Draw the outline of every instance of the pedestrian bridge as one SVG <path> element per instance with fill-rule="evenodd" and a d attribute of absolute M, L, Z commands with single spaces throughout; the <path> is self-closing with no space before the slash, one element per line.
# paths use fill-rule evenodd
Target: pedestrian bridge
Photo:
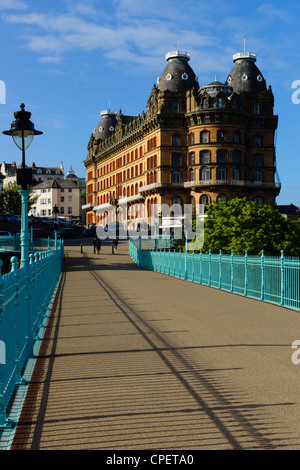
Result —
<path fill-rule="evenodd" d="M 181 279 L 172 275 L 139 267 L 128 254 L 128 242 L 122 240 L 113 255 L 110 243 L 102 243 L 101 254 L 94 254 L 91 241 L 86 239 L 83 246 L 66 246 L 64 268 L 40 346 L 30 370 L 25 371 L 10 411 L 9 417 L 17 423 L 13 429 L 4 428 L 0 440 L 1 448 L 7 450 L 85 450 L 130 451 L 163 449 L 171 453 L 175 451 L 263 449 L 300 449 L 300 425 L 299 370 L 292 360 L 292 345 L 300 330 L 299 311 L 206 285 Z M 16 406 L 23 400 L 22 407 Z"/>

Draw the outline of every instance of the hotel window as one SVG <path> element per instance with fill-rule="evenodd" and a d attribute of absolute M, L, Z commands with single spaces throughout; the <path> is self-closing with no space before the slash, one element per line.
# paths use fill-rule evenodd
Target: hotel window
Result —
<path fill-rule="evenodd" d="M 261 207 L 263 203 L 263 201 L 261 197 L 260 197 L 255 197 L 254 200 L 254 202 L 257 202 Z"/>
<path fill-rule="evenodd" d="M 221 130 L 218 130 L 217 133 L 217 142 L 225 142 L 225 132 Z"/>
<path fill-rule="evenodd" d="M 194 145 L 194 133 L 191 133 L 189 136 L 189 143 L 190 145 Z"/>
<path fill-rule="evenodd" d="M 189 159 L 189 164 L 191 165 L 195 165 L 195 154 L 193 151 L 191 154 L 190 152 Z"/>
<path fill-rule="evenodd" d="M 208 167 L 202 167 L 201 170 L 201 180 L 203 180 L 208 181 L 210 178 L 210 171 Z"/>
<path fill-rule="evenodd" d="M 254 173 L 254 183 L 257 184 L 261 184 L 262 182 L 262 171 L 260 170 L 255 170 Z"/>
<path fill-rule="evenodd" d="M 204 205 L 204 206 L 209 204 L 209 196 L 207 195 L 202 195 L 200 198 L 200 204 Z"/>
<path fill-rule="evenodd" d="M 205 164 L 209 163 L 209 150 L 204 150 L 200 152 L 200 160 L 201 164 Z"/>
<path fill-rule="evenodd" d="M 179 166 L 181 165 L 181 161 L 180 154 L 176 153 L 173 153 L 172 156 L 172 166 Z"/>
<path fill-rule="evenodd" d="M 189 181 L 195 181 L 195 170 L 193 169 L 192 168 L 189 172 Z"/>
<path fill-rule="evenodd" d="M 180 183 L 181 177 L 180 171 L 178 170 L 172 170 L 172 183 Z"/>
<path fill-rule="evenodd" d="M 218 97 L 217 100 L 217 107 L 220 108 L 224 107 L 224 101 L 223 97 Z"/>
<path fill-rule="evenodd" d="M 235 143 L 239 143 L 240 141 L 240 136 L 239 132 L 234 132 L 233 137 L 234 144 Z"/>
<path fill-rule="evenodd" d="M 64 214 L 64 207 L 61 207 L 60 210 L 60 214 Z"/>
<path fill-rule="evenodd" d="M 238 181 L 239 181 L 239 169 L 237 168 L 233 168 L 233 180 Z"/>
<path fill-rule="evenodd" d="M 203 99 L 202 102 L 202 107 L 203 109 L 207 109 L 209 106 L 209 100 L 207 97 Z"/>
<path fill-rule="evenodd" d="M 258 154 L 255 154 L 254 157 L 254 166 L 257 167 L 261 167 L 262 165 L 262 155 Z"/>
<path fill-rule="evenodd" d="M 226 150 L 222 149 L 218 150 L 217 151 L 217 163 L 226 163 Z"/>
<path fill-rule="evenodd" d="M 238 150 L 234 150 L 233 155 L 233 162 L 236 164 L 240 162 L 240 154 Z"/>
<path fill-rule="evenodd" d="M 172 104 L 172 110 L 173 114 L 178 114 L 179 112 L 179 103 L 178 101 L 174 101 Z"/>
<path fill-rule="evenodd" d="M 260 107 L 259 103 L 254 103 L 253 108 L 253 114 L 255 115 L 259 115 L 260 113 Z"/>
<path fill-rule="evenodd" d="M 217 201 L 218 203 L 224 201 L 222 202 L 226 202 L 226 196 L 222 194 L 221 194 L 217 197 Z"/>
<path fill-rule="evenodd" d="M 60 202 L 64 202 L 64 196 L 61 196 L 60 198 Z"/>
<path fill-rule="evenodd" d="M 71 215 L 72 213 L 72 207 L 68 207 L 68 215 Z"/>
<path fill-rule="evenodd" d="M 226 168 L 221 166 L 217 168 L 217 180 L 225 181 L 226 179 Z"/>
<path fill-rule="evenodd" d="M 254 141 L 253 139 L 254 147 L 261 147 L 262 145 L 262 140 L 260 136 L 254 136 Z"/>
<path fill-rule="evenodd" d="M 173 135 L 172 138 L 172 145 L 175 146 L 180 146 L 180 137 L 177 135 Z"/>
<path fill-rule="evenodd" d="M 203 143 L 209 143 L 209 133 L 208 131 L 204 131 L 200 133 L 200 142 Z"/>

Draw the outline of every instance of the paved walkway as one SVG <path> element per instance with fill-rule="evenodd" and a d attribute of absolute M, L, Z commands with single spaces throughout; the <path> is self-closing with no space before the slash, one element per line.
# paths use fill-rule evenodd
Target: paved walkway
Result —
<path fill-rule="evenodd" d="M 276 306 L 137 268 L 127 255 L 127 247 L 121 245 L 115 255 L 111 255 L 111 247 L 103 247 L 101 255 L 94 255 L 91 247 L 85 247 L 82 254 L 79 247 L 66 247 L 67 257 L 63 277 L 14 440 L 12 449 L 53 450 L 97 449 L 112 450 L 155 450 L 288 449 L 300 449 L 300 367 L 292 363 L 292 342 L 300 337 L 300 313 Z"/>

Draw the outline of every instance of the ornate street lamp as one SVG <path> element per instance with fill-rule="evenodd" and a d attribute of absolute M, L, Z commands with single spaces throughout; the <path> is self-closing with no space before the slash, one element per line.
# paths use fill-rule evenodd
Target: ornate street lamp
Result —
<path fill-rule="evenodd" d="M 27 168 L 25 164 L 25 151 L 30 145 L 35 135 L 39 135 L 43 133 L 34 129 L 34 124 L 30 121 L 31 113 L 24 110 L 26 106 L 22 103 L 20 106 L 21 110 L 14 113 L 15 119 L 11 124 L 11 128 L 9 130 L 3 131 L 3 134 L 12 136 L 13 139 L 18 148 L 22 151 L 22 161 L 21 166 L 17 170 L 17 185 L 20 185 L 22 189 L 18 191 L 20 192 L 22 202 L 21 215 L 21 267 L 27 267 L 29 263 L 29 241 L 28 218 L 28 198 L 31 191 L 28 187 L 32 185 L 32 168 Z"/>

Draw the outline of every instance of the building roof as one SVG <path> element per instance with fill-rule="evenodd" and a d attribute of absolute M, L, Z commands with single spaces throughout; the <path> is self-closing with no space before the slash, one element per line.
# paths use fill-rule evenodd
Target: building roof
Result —
<path fill-rule="evenodd" d="M 78 188 L 78 187 L 74 182 L 69 179 L 59 179 L 49 178 L 34 186 L 34 190 L 43 189 L 55 188 L 59 189 Z"/>
<path fill-rule="evenodd" d="M 113 133 L 115 129 L 117 122 L 117 112 L 109 110 L 107 110 L 101 111 L 101 119 L 95 130 L 94 135 L 95 139 L 97 140 L 101 140 L 103 141 Z"/>
<path fill-rule="evenodd" d="M 248 52 L 235 54 L 233 57 L 234 64 L 235 64 L 227 78 L 225 83 L 233 88 L 234 91 L 238 92 L 243 91 L 241 92 L 259 93 L 267 90 L 266 82 L 262 74 L 256 65 L 256 54 Z"/>
<path fill-rule="evenodd" d="M 177 51 L 166 53 L 166 59 L 168 63 L 158 80 L 158 87 L 159 91 L 163 91 L 180 92 L 192 89 L 198 89 L 199 87 L 198 81 L 194 72 L 188 63 L 190 56 L 187 52 Z"/>

